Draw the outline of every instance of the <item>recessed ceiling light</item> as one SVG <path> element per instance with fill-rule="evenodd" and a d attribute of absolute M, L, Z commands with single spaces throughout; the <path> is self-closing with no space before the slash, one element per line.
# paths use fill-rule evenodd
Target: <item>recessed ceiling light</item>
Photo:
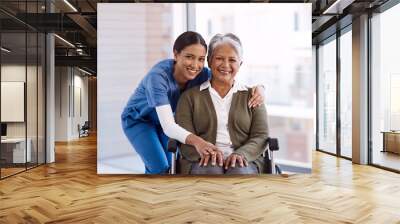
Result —
<path fill-rule="evenodd" d="M 67 1 L 69 0 L 64 0 L 64 1 L 73 11 L 78 12 L 78 10 L 69 2 Z"/>
<path fill-rule="evenodd" d="M 90 76 L 91 76 L 93 75 L 89 72 L 78 67 L 78 71 L 79 70 L 84 73 Z"/>
<path fill-rule="evenodd" d="M 1 47 L 1 51 L 3 51 L 7 53 L 10 53 L 12 51 L 4 47 Z"/>
<path fill-rule="evenodd" d="M 356 0 L 337 0 L 327 8 L 322 14 L 342 14 L 344 9 L 354 2 Z"/>
<path fill-rule="evenodd" d="M 60 36 L 56 34 L 53 35 L 68 45 L 74 48 L 75 48 L 75 45 L 74 45 L 70 42 Z"/>

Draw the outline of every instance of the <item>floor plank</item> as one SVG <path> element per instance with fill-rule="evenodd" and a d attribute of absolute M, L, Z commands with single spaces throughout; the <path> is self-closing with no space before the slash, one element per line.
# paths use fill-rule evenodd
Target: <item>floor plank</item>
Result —
<path fill-rule="evenodd" d="M 185 177 L 130 175 L 96 175 L 96 137 L 92 136 L 78 141 L 56 144 L 56 163 L 42 166 L 0 181 L 0 223 L 400 223 L 400 175 L 369 166 L 354 165 L 349 161 L 318 152 L 313 153 L 313 173 L 286 177 L 266 175 L 262 176 L 218 177 Z"/>

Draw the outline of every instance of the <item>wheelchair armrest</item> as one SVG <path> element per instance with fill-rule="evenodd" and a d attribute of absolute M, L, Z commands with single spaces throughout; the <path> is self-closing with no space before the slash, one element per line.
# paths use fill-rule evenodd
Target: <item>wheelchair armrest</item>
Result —
<path fill-rule="evenodd" d="M 267 142 L 269 146 L 270 151 L 278 151 L 279 149 L 278 139 L 276 138 L 269 138 L 268 137 Z"/>
<path fill-rule="evenodd" d="M 264 168 L 263 172 L 265 173 L 274 174 L 281 174 L 281 170 L 279 166 L 274 163 L 274 158 L 273 153 L 274 151 L 278 151 L 279 149 L 278 139 L 276 138 L 268 138 L 266 142 L 267 144 L 267 151 L 265 152 L 264 159 Z"/>
<path fill-rule="evenodd" d="M 176 174 L 178 170 L 179 173 L 179 163 L 177 163 L 177 151 L 180 144 L 181 143 L 174 139 L 169 139 L 168 141 L 167 148 L 168 152 L 171 152 L 172 154 L 171 166 L 169 172 L 171 174 Z"/>
<path fill-rule="evenodd" d="M 174 139 L 169 139 L 168 142 L 167 149 L 169 152 L 176 153 L 177 151 L 178 145 L 178 141 Z"/>

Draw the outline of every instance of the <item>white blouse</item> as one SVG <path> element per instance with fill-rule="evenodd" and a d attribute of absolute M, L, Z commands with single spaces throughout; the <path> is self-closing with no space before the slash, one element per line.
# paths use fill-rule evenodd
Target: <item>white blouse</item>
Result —
<path fill-rule="evenodd" d="M 225 158 L 229 156 L 233 152 L 233 148 L 228 128 L 228 123 L 229 113 L 233 96 L 237 91 L 248 91 L 247 87 L 241 84 L 236 81 L 225 97 L 222 98 L 214 88 L 213 89 L 209 80 L 200 85 L 200 91 L 209 88 L 210 95 L 216 112 L 217 120 L 217 126 L 216 145 L 223 153 Z"/>

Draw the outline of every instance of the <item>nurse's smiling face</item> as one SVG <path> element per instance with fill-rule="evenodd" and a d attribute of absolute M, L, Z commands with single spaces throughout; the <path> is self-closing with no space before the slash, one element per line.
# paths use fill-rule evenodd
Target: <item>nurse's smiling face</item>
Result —
<path fill-rule="evenodd" d="M 175 78 L 180 86 L 183 88 L 187 81 L 192 80 L 197 77 L 203 68 L 205 63 L 206 51 L 205 47 L 200 44 L 193 44 L 186 47 L 179 52 L 174 51 L 175 66 L 174 67 L 174 74 Z"/>

